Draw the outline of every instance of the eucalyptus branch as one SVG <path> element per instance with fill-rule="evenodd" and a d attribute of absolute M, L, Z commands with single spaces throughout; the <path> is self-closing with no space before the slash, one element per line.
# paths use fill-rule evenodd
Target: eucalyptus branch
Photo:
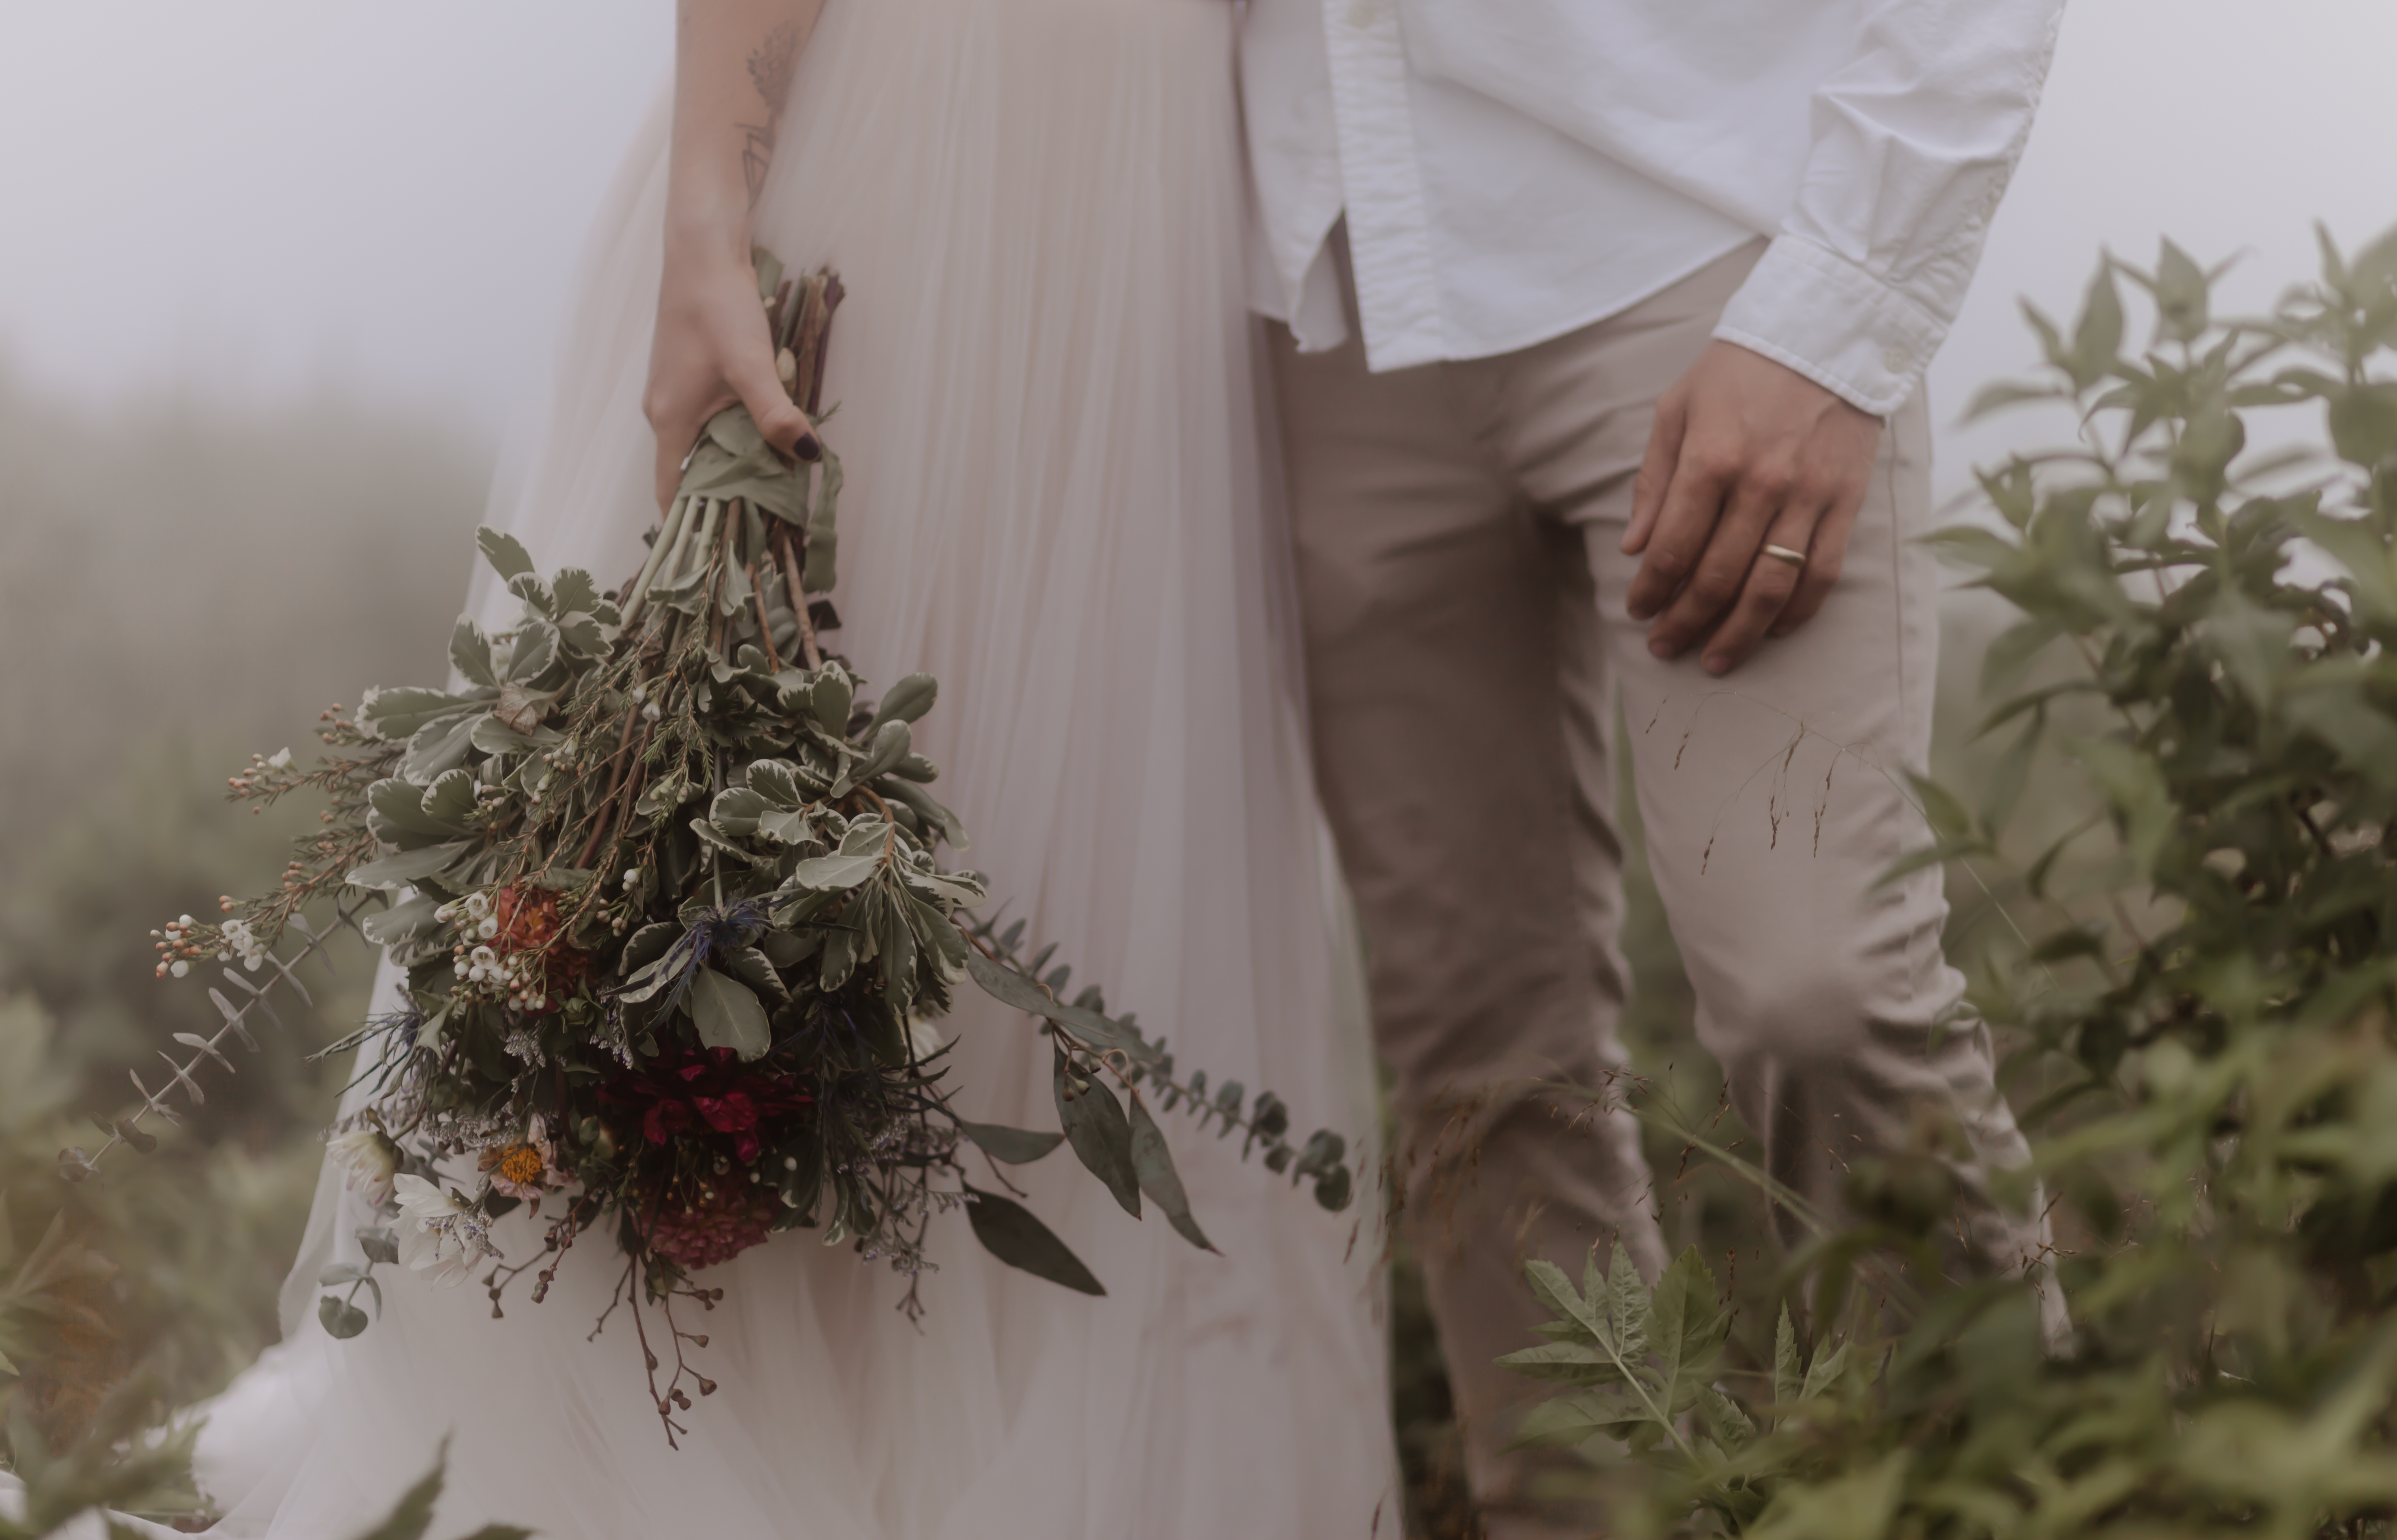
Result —
<path fill-rule="evenodd" d="M 230 1074 L 234 1066 L 222 1050 L 229 1037 L 254 1053 L 260 1047 L 246 1023 L 251 1009 L 262 1009 L 271 1019 L 275 1014 L 267 995 L 279 984 L 288 984 L 311 1008 L 315 1004 L 294 970 L 323 950 L 335 934 L 347 928 L 364 936 L 355 917 L 382 896 L 371 892 L 337 906 L 333 920 L 321 931 L 312 930 L 303 917 L 295 914 L 289 920 L 306 936 L 306 945 L 288 959 L 267 952 L 259 953 L 274 965 L 275 972 L 263 984 L 254 984 L 230 966 L 222 970 L 224 978 L 249 997 L 237 1007 L 221 991 L 211 986 L 208 994 L 223 1020 L 214 1034 L 204 1038 L 194 1033 L 177 1033 L 174 1039 L 194 1051 L 188 1061 L 180 1064 L 169 1054 L 160 1053 L 169 1065 L 171 1078 L 154 1093 L 134 1070 L 127 1073 L 143 1101 L 130 1116 L 112 1121 L 109 1141 L 89 1155 L 74 1145 L 61 1151 L 58 1158 L 61 1176 L 79 1183 L 97 1174 L 98 1161 L 120 1143 L 146 1154 L 156 1146 L 155 1136 L 141 1130 L 141 1123 L 154 1115 L 171 1123 L 180 1120 L 167 1103 L 168 1094 L 181 1086 L 192 1106 L 203 1105 L 207 1098 L 193 1076 L 211 1059 Z"/>

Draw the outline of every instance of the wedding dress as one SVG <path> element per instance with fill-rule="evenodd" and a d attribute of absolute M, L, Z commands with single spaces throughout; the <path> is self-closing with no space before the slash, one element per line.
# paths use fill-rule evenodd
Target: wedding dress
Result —
<path fill-rule="evenodd" d="M 1279 1093 L 1301 1118 L 1367 1135 L 1374 1118 L 1362 1024 L 1307 779 L 1242 298 L 1241 190 L 1227 0 L 831 0 L 801 60 L 757 237 L 797 272 L 832 263 L 850 290 L 833 334 L 824 435 L 844 457 L 839 646 L 870 681 L 931 671 L 942 697 L 917 735 L 974 841 L 965 857 L 1085 982 L 1168 1038 L 1181 1065 Z M 317 1271 L 355 1255 L 361 1207 L 328 1166 L 284 1302 L 285 1340 L 212 1406 L 197 1461 L 228 1537 L 347 1540 L 449 1450 L 435 1540 L 497 1520 L 578 1540 L 1359 1540 L 1398 1533 L 1370 1195 L 1336 1217 L 1183 1117 L 1165 1123 L 1215 1257 L 1192 1250 L 1154 1213 L 1136 1223 L 1065 1152 L 1022 1171 L 1032 1204 L 1102 1279 L 1107 1297 L 1090 1299 L 997 1263 L 956 1214 L 938 1221 L 920 1329 L 896 1311 L 903 1279 L 796 1231 L 699 1276 L 727 1291 L 694 1359 L 722 1388 L 694 1402 L 680 1450 L 666 1447 L 624 1311 L 589 1338 L 620 1267 L 596 1239 L 570 1252 L 545 1304 L 512 1292 L 501 1321 L 477 1286 L 446 1289 L 386 1265 L 381 1318 L 355 1340 L 333 1341 L 315 1319 Z M 659 274 L 667 128 L 659 108 L 609 194 L 572 304 L 547 421 L 497 514 L 547 569 L 580 564 L 610 583 L 631 574 L 654 512 L 640 396 Z M 1047 1044 L 972 990 L 951 1019 L 966 1117 L 1053 1129 Z M 539 1251 L 532 1226 L 513 1215 L 498 1237 L 513 1260 Z M 487 626 L 512 621 L 515 602 L 484 587 L 472 603 Z"/>

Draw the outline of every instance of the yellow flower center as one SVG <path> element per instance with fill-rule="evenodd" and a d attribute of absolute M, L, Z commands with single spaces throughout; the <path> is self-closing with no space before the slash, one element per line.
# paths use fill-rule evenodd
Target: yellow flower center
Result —
<path fill-rule="evenodd" d="M 540 1151 L 529 1144 L 521 1144 L 511 1147 L 503 1154 L 498 1165 L 499 1172 L 508 1181 L 520 1185 L 531 1185 L 543 1175 L 544 1166 Z"/>

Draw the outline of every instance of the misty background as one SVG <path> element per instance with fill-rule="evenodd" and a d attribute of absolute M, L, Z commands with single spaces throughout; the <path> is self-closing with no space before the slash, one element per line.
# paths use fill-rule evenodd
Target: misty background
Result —
<path fill-rule="evenodd" d="M 669 0 L 85 0 L 74 5 L 0 4 L 0 1195 L 55 1207 L 55 1122 L 75 1107 L 123 1110 L 125 1068 L 212 1015 L 197 990 L 151 979 L 147 928 L 272 881 L 283 841 L 314 812 L 255 819 L 221 802 L 222 781 L 250 752 L 307 751 L 316 713 L 371 684 L 436 680 L 500 446 L 545 381 L 553 332 L 592 210 L 636 125 L 666 86 L 673 27 Z M 2031 366 L 2017 295 L 2068 320 L 2101 248 L 2145 264 L 2168 233 L 2205 264 L 2238 256 L 2228 297 L 2255 309 L 2314 270 L 2314 220 L 2351 248 L 2397 221 L 2384 101 L 2397 9 L 2384 0 L 2071 0 L 2039 127 L 1992 229 L 1977 287 L 1931 378 L 1943 497 L 1969 487 L 1971 465 L 2055 436 L 2052 421 L 1954 425 L 1975 386 Z M 95 1209 L 193 1338 L 177 1391 L 204 1394 L 275 1334 L 272 1300 L 306 1204 L 332 1082 L 290 1054 L 269 1053 L 210 1101 L 208 1160 L 181 1172 L 182 1204 L 120 1192 Z M 1686 1011 L 1668 939 L 1645 909 L 1631 939 L 1652 1035 Z M 1960 598 L 1950 624 L 1942 755 L 1953 762 L 1986 611 Z M 364 972 L 354 956 L 312 1024 L 292 1023 L 303 1047 L 355 1019 Z M 1401 1353 L 1401 1427 L 1437 1426 L 1441 1386 Z"/>

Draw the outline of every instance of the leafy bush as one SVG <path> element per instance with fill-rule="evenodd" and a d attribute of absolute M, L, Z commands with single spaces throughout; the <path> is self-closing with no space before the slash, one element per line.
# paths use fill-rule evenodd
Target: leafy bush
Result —
<path fill-rule="evenodd" d="M 1652 1290 L 1626 1269 L 1580 1283 L 1535 1267 L 1532 1281 L 1560 1319 L 1516 1366 L 1573 1388 L 1539 1407 L 1523 1436 L 1590 1451 L 1625 1534 L 1721 1531 L 1774 1537 L 2384 1534 L 2397 1520 L 2397 382 L 2373 372 L 2397 346 L 2397 233 L 2349 260 L 2323 238 L 2322 275 L 2263 319 L 2216 319 L 2211 275 L 2168 242 L 2152 272 L 2106 260 L 2069 333 L 2032 310 L 2045 375 L 1983 393 L 1976 412 L 2039 401 L 2070 408 L 2078 442 L 1985 472 L 1980 483 L 2003 527 L 1949 529 L 1938 541 L 2021 612 L 1985 664 L 1987 768 L 1976 807 L 1929 783 L 1918 788 L 1934 841 L 1914 862 L 1955 862 L 1987 919 L 1969 957 L 1974 1003 L 2006 1038 L 2035 1162 L 2013 1183 L 2018 1203 L 2045 1183 L 2059 1237 L 2051 1280 L 1942 1279 L 1931 1248 L 1946 1224 L 1934 1127 L 1916 1156 L 1857 1170 L 1848 1193 L 1858 1220 L 1810 1249 L 1783 1279 L 1727 1299 L 1693 1251 Z M 2074 1337 L 2043 1351 L 2036 1289 L 2064 1289 Z M 2153 341 L 2127 352 L 2124 280 L 2153 308 Z M 2282 435 L 2284 449 L 2249 451 L 2250 426 Z M 2321 423 L 2329 453 L 2306 446 L 2296 417 Z"/>

